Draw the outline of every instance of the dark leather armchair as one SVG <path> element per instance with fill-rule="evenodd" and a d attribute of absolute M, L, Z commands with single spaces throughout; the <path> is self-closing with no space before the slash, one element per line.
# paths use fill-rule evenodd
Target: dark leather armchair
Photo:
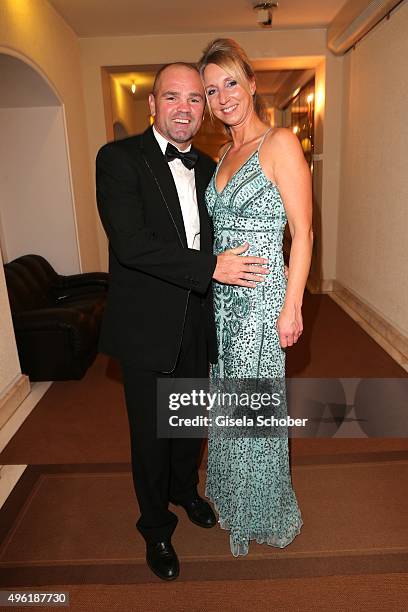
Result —
<path fill-rule="evenodd" d="M 22 372 L 28 375 L 31 381 L 80 379 L 95 359 L 101 321 L 105 302 L 109 276 L 105 273 L 88 273 L 65 276 L 58 274 L 46 259 L 38 255 L 23 255 L 4 266 L 7 286 L 15 334 Z"/>

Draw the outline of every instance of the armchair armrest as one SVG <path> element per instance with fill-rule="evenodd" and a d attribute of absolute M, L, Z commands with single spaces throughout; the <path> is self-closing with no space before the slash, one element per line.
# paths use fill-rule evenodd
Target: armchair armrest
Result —
<path fill-rule="evenodd" d="M 107 273 L 99 272 L 95 272 L 91 273 L 87 273 L 63 276 L 65 275 L 58 275 L 58 279 L 52 286 L 52 291 L 56 300 L 60 300 L 64 298 L 69 298 L 73 297 L 77 298 L 85 295 L 86 294 L 106 294 L 108 287 L 108 280 L 109 276 Z"/>
<path fill-rule="evenodd" d="M 92 287 L 96 287 L 107 288 L 108 284 L 108 280 L 109 274 L 102 272 L 92 272 L 88 273 L 84 273 L 64 276 L 65 275 L 59 275 L 59 287 L 65 289 L 85 287 L 88 288 Z"/>

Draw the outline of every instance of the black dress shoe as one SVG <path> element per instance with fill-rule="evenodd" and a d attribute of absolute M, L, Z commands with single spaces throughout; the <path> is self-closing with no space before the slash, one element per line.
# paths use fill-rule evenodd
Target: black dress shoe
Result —
<path fill-rule="evenodd" d="M 169 541 L 162 541 L 161 542 L 147 543 L 146 554 L 146 560 L 149 567 L 158 577 L 164 580 L 173 580 L 179 576 L 179 562 L 175 550 Z"/>
<path fill-rule="evenodd" d="M 216 517 L 210 505 L 204 500 L 198 496 L 188 502 L 172 502 L 176 505 L 182 506 L 185 510 L 192 523 L 204 528 L 210 528 L 216 526 Z"/>

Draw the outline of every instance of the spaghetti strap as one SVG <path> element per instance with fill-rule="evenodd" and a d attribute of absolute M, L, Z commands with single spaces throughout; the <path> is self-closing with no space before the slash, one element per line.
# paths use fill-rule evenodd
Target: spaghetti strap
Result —
<path fill-rule="evenodd" d="M 213 181 L 216 192 L 218 193 L 218 191 L 216 185 L 216 181 L 219 169 L 226 155 L 230 149 L 232 145 L 232 143 L 229 143 L 231 144 L 227 147 L 220 160 L 219 160 L 214 173 L 213 176 Z"/>
<path fill-rule="evenodd" d="M 259 153 L 260 149 L 265 139 L 268 134 L 274 128 L 270 127 L 263 135 L 261 140 L 259 144 L 257 150 L 259 155 Z"/>
<path fill-rule="evenodd" d="M 228 147 L 226 149 L 218 163 L 218 165 L 219 167 L 222 163 L 226 155 L 230 149 L 232 145 L 232 143 L 230 143 Z"/>

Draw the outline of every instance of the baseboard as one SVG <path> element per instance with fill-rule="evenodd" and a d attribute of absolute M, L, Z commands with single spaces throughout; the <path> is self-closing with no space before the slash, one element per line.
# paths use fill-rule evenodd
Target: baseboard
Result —
<path fill-rule="evenodd" d="M 4 465 L 0 467 L 0 509 L 4 503 L 7 499 L 14 487 L 25 470 L 27 466 L 25 465 Z"/>
<path fill-rule="evenodd" d="M 327 294 L 355 321 L 403 368 L 408 372 L 408 338 L 391 323 L 360 298 L 348 289 L 343 286 L 337 281 L 333 281 L 333 290 Z"/>
<path fill-rule="evenodd" d="M 317 279 L 309 278 L 307 282 L 307 287 L 308 291 L 312 294 L 322 294 L 333 292 L 336 281 L 333 279 Z"/>
<path fill-rule="evenodd" d="M 19 405 L 15 411 L 11 415 L 9 419 L 4 423 L 0 429 L 0 453 L 2 451 L 32 411 L 53 382 L 32 382 L 30 392 Z"/>
<path fill-rule="evenodd" d="M 0 430 L 14 413 L 22 402 L 30 394 L 30 382 L 28 377 L 23 374 L 19 374 L 7 390 L 5 394 L 0 398 Z"/>
<path fill-rule="evenodd" d="M 30 384 L 29 378 L 24 375 L 20 375 L 0 401 L 0 452 L 2 451 L 48 389 L 52 383 L 50 382 L 39 382 Z M 26 468 L 26 465 L 0 465 L 0 508 L 1 508 Z"/>

